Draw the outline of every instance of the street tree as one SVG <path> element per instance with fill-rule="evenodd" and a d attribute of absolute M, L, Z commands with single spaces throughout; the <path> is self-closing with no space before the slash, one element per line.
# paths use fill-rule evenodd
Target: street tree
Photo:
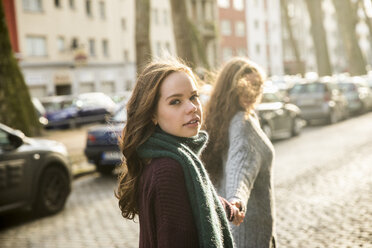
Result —
<path fill-rule="evenodd" d="M 323 22 L 323 12 L 321 4 L 322 4 L 322 0 L 305 0 L 310 18 L 311 22 L 311 30 L 316 56 L 317 65 L 317 69 L 319 76 L 332 75 L 332 69 L 329 56 L 327 43 L 327 39 L 325 30 Z"/>
<path fill-rule="evenodd" d="M 195 37 L 195 33 L 191 33 L 194 29 L 191 22 L 188 17 L 187 12 L 186 1 L 182 0 L 183 1 L 175 0 L 170 0 L 171 9 L 172 15 L 173 27 L 175 39 L 177 54 L 180 58 L 184 60 L 189 66 L 195 67 L 197 63 L 196 62 L 196 58 L 193 47 L 193 41 L 192 37 Z"/>
<path fill-rule="evenodd" d="M 297 42 L 294 37 L 291 22 L 291 18 L 288 12 L 288 0 L 282 0 L 280 1 L 282 13 L 285 25 L 287 31 L 291 49 L 293 54 L 295 58 L 296 66 L 296 71 L 302 75 L 305 73 L 303 63 L 302 63 L 299 51 Z"/>
<path fill-rule="evenodd" d="M 358 0 L 358 1 L 356 5 L 356 10 L 359 6 L 361 8 L 365 17 L 365 22 L 368 28 L 369 32 L 369 40 L 370 48 L 372 48 L 372 20 L 370 16 L 368 15 L 366 7 L 365 2 L 364 0 Z"/>
<path fill-rule="evenodd" d="M 19 130 L 23 131 L 26 135 L 31 136 L 40 135 L 41 129 L 36 112 L 32 103 L 30 95 L 17 61 L 14 56 L 11 46 L 7 24 L 4 11 L 3 1 L 0 1 L 0 122 Z"/>
<path fill-rule="evenodd" d="M 355 27 L 357 18 L 356 13 L 353 9 L 352 3 L 348 0 L 333 0 L 333 2 L 336 12 L 338 27 L 340 31 L 342 38 L 348 61 L 349 67 L 349 71 L 351 75 L 361 75 L 366 74 L 366 62 L 359 45 Z"/>
<path fill-rule="evenodd" d="M 150 0 L 135 0 L 135 16 L 136 14 L 135 23 L 135 36 L 136 52 L 136 56 L 137 76 L 143 70 L 146 64 L 150 61 L 152 57 L 150 37 L 150 17 L 151 9 Z"/>

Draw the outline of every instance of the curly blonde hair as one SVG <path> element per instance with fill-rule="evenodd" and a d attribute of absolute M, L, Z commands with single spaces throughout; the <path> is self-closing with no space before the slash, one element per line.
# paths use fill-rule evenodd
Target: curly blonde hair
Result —
<path fill-rule="evenodd" d="M 243 111 L 248 115 L 254 108 L 256 103 L 260 100 L 264 79 L 264 75 L 260 67 L 253 62 L 245 58 L 233 58 L 223 66 L 217 75 L 216 82 L 205 112 L 205 116 L 204 129 L 209 133 L 209 142 L 206 149 L 202 155 L 202 158 L 214 184 L 218 187 L 222 173 L 222 156 L 226 151 L 229 145 L 228 138 L 228 131 L 231 119 L 239 111 Z"/>

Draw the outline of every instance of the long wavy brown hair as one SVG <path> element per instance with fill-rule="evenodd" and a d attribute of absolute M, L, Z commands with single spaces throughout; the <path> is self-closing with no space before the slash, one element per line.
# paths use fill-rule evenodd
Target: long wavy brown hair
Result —
<path fill-rule="evenodd" d="M 223 169 L 223 165 L 222 156 L 226 151 L 229 145 L 228 138 L 228 131 L 231 119 L 239 111 L 243 111 L 248 115 L 253 109 L 256 103 L 260 99 L 263 83 L 263 73 L 260 67 L 248 59 L 242 58 L 233 58 L 224 65 L 217 74 L 217 78 L 215 82 L 214 89 L 212 93 L 205 112 L 205 116 L 204 129 L 209 133 L 209 142 L 205 150 L 202 155 L 202 159 L 207 169 L 214 184 L 219 187 Z M 240 99 L 244 99 L 244 104 L 241 103 Z"/>
<path fill-rule="evenodd" d="M 127 122 L 123 130 L 120 142 L 121 150 L 124 156 L 124 160 L 121 165 L 121 172 L 117 189 L 115 195 L 119 200 L 119 206 L 122 212 L 123 218 L 132 219 L 138 214 L 138 191 L 139 181 L 146 162 L 141 159 L 137 153 L 137 148 L 147 140 L 151 136 L 155 129 L 155 125 L 152 120 L 156 110 L 158 101 L 160 97 L 160 87 L 165 78 L 173 72 L 185 72 L 194 78 L 194 74 L 192 73 L 191 69 L 177 59 L 170 59 L 163 61 L 154 61 L 147 65 L 138 78 L 130 99 L 127 104 Z"/>

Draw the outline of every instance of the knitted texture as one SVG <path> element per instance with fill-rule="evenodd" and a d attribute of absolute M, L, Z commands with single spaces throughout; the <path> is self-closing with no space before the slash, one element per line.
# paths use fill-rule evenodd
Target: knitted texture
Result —
<path fill-rule="evenodd" d="M 177 137 L 166 133 L 158 128 L 151 137 L 142 145 L 138 149 L 138 155 L 143 159 L 167 157 L 174 159 L 181 164 L 184 174 L 186 186 L 193 214 L 199 237 L 200 247 L 233 247 L 233 242 L 227 219 L 223 207 L 203 165 L 199 159 L 199 156 L 206 144 L 208 137 L 206 133 L 202 131 L 196 136 L 189 138 Z"/>
<path fill-rule="evenodd" d="M 272 167 L 274 156 L 274 149 L 270 141 L 261 129 L 257 117 L 251 115 L 246 120 L 243 112 L 238 112 L 233 118 L 229 127 L 229 147 L 227 152 L 224 156 L 224 170 L 222 179 L 218 190 L 221 196 L 225 197 L 229 201 L 236 200 L 240 200 L 246 210 L 246 216 L 243 223 L 239 226 L 232 226 L 232 231 L 235 243 L 237 247 L 272 247 L 275 241 L 274 220 L 275 213 L 274 208 L 273 176 Z"/>

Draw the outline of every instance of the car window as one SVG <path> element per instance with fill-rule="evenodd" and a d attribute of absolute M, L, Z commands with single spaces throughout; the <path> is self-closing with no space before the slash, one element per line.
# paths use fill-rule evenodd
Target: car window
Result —
<path fill-rule="evenodd" d="M 302 94 L 307 93 L 305 94 L 314 93 L 320 93 L 325 91 L 325 85 L 324 85 L 320 83 L 310 83 L 306 84 L 298 84 L 293 87 L 290 91 L 290 94 Z"/>
<path fill-rule="evenodd" d="M 120 109 L 122 110 L 117 111 L 115 115 L 113 116 L 112 120 L 115 122 L 126 122 L 127 118 L 126 112 L 125 108 Z"/>
<path fill-rule="evenodd" d="M 274 93 L 264 93 L 262 99 L 262 103 L 278 102 L 280 101 L 280 99 L 278 95 Z"/>
<path fill-rule="evenodd" d="M 72 102 L 71 100 L 67 100 L 65 101 L 59 101 L 43 102 L 43 105 L 47 112 L 52 112 L 62 110 L 71 106 L 72 106 Z"/>
<path fill-rule="evenodd" d="M 9 145 L 8 133 L 0 129 L 0 147 L 2 147 L 6 145 Z"/>
<path fill-rule="evenodd" d="M 355 90 L 355 85 L 350 83 L 340 83 L 339 86 L 343 91 L 351 91 Z"/>

